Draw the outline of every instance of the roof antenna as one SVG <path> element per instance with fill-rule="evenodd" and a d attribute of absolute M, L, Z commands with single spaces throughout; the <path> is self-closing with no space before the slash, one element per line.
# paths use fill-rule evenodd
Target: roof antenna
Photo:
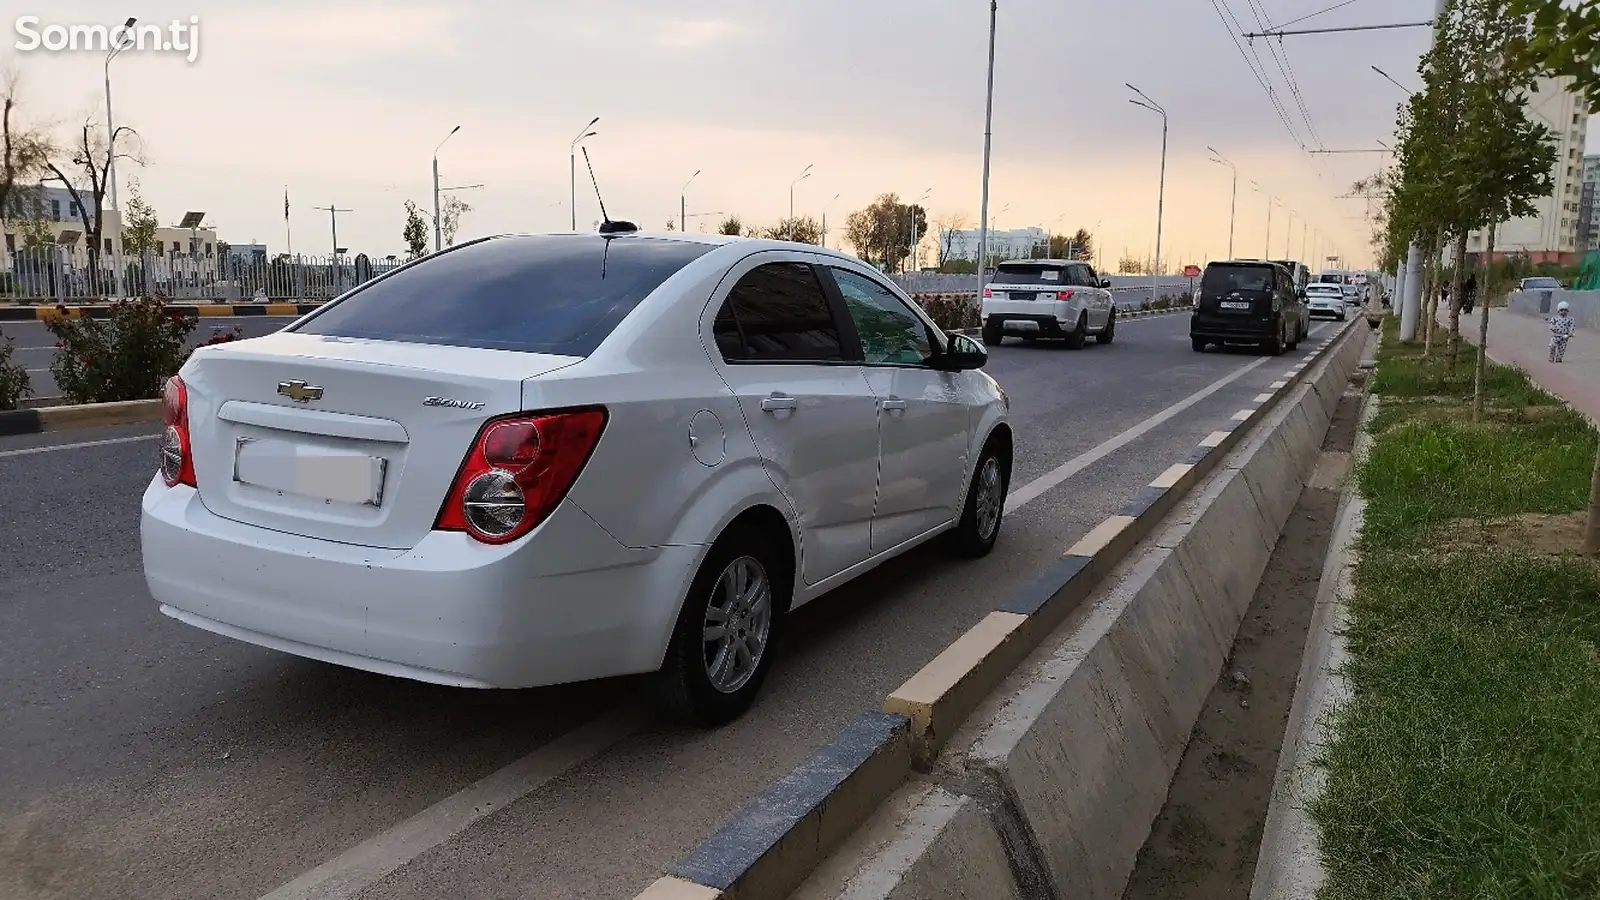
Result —
<path fill-rule="evenodd" d="M 597 198 L 602 214 L 602 221 L 599 227 L 599 234 L 606 235 L 638 232 L 638 227 L 633 222 L 611 220 L 605 208 L 601 194 L 586 147 L 581 147 L 589 174 L 596 193 Z"/>

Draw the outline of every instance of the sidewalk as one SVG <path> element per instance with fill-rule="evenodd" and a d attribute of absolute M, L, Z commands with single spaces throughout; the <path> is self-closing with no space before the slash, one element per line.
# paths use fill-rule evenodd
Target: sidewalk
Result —
<path fill-rule="evenodd" d="M 1600 424 L 1600 333 L 1583 329 L 1576 330 L 1569 344 L 1563 364 L 1548 363 L 1548 324 L 1541 318 L 1517 315 L 1502 308 L 1493 308 L 1490 315 L 1488 355 L 1492 361 L 1522 369 L 1539 386 L 1561 398 L 1592 421 Z M 1463 314 L 1461 325 L 1464 339 L 1476 345 L 1479 326 L 1478 313 L 1469 317 Z M 1435 337 L 1436 348 L 1448 340 L 1448 318 L 1441 313 L 1442 327 Z"/>

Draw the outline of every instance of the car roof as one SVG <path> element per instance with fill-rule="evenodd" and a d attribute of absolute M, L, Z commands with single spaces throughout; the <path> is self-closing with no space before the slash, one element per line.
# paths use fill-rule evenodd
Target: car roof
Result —
<path fill-rule="evenodd" d="M 1019 259 L 1002 261 L 996 266 L 1021 265 L 1069 265 L 1073 264 L 1092 265 L 1086 260 L 1051 259 Z"/>
<path fill-rule="evenodd" d="M 1233 260 L 1222 260 L 1209 262 L 1206 267 L 1216 266 L 1234 266 L 1257 267 L 1281 267 L 1284 265 L 1276 261 L 1253 259 L 1235 259 Z"/>

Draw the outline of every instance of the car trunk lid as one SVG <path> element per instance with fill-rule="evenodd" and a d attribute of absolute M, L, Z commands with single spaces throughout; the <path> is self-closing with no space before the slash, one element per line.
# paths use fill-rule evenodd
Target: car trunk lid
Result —
<path fill-rule="evenodd" d="M 523 381 L 575 364 L 582 357 L 284 333 L 199 351 L 182 373 L 188 392 L 191 436 L 200 501 L 217 516 L 282 532 L 374 548 L 409 549 L 430 531 L 469 445 L 487 418 L 522 410 Z"/>

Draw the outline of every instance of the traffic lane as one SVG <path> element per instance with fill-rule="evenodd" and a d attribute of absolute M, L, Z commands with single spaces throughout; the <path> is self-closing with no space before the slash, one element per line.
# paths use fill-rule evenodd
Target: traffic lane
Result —
<path fill-rule="evenodd" d="M 650 728 L 471 829 L 420 856 L 358 895 L 361 900 L 421 900 L 444 895 L 471 898 L 627 898 L 672 866 L 774 780 L 786 773 L 862 711 L 880 707 L 882 698 L 1109 515 L 1212 431 L 1228 427 L 1231 416 L 1299 360 L 1288 356 L 1264 361 L 1244 376 L 1006 517 L 1001 540 L 990 557 L 975 562 L 948 560 L 931 547 L 915 551 L 795 612 L 762 701 L 744 719 L 716 732 L 688 732 L 662 727 Z M 1258 358 L 1214 354 L 1247 366 Z"/>
<path fill-rule="evenodd" d="M 60 393 L 48 369 L 56 354 L 56 339 L 43 322 L 0 322 L 0 334 L 13 338 L 13 362 L 22 366 L 28 371 L 35 397 L 42 398 L 56 397 Z M 227 332 L 237 326 L 243 338 L 259 337 L 275 332 L 293 321 L 296 317 L 274 316 L 245 316 L 241 317 L 210 317 L 200 318 L 186 345 L 192 348 L 211 338 L 216 328 Z"/>
<path fill-rule="evenodd" d="M 76 895 L 257 896 L 532 749 L 578 721 L 639 694 L 637 679 L 530 692 L 482 694 L 436 689 L 297 660 L 187 629 L 159 616 L 144 590 L 133 529 L 138 494 L 151 476 L 148 451 L 106 445 L 58 455 L 87 454 L 68 484 L 82 483 L 87 469 L 103 470 L 90 489 L 103 497 L 124 497 L 125 520 L 111 523 L 97 558 L 0 586 L 6 634 L 35 635 L 5 657 L 7 733 L 0 796 L 16 801 L 5 817 L 2 870 L 36 873 L 45 883 L 68 884 Z M 701 733 L 654 726 L 446 845 L 482 847 L 496 862 L 482 877 L 453 869 L 445 846 L 419 857 L 384 883 L 398 890 L 430 890 L 432 866 L 451 870 L 444 883 L 471 883 L 471 895 L 494 896 L 493 878 L 554 885 L 553 896 L 621 896 L 672 863 L 753 795 L 881 697 L 1164 468 L 1237 407 L 1237 398 L 1218 397 L 1207 417 L 1171 422 L 1064 485 L 1069 501 L 1047 494 L 1009 518 L 1004 541 L 990 559 L 958 566 L 927 550 L 914 553 L 796 613 L 791 640 L 767 695 L 746 720 L 717 732 Z M 86 526 L 45 503 L 28 533 L 8 531 L 26 552 L 44 553 L 64 529 Z M 0 460 L 0 480 L 31 485 L 44 469 L 64 467 L 54 453 Z M 492 836 L 508 834 L 517 847 L 544 847 L 545 872 L 528 872 L 528 857 L 496 858 Z M 625 861 L 580 850 L 608 844 L 645 848 Z M 69 834 L 106 836 L 58 847 Z M 1027 405 L 1031 387 L 1014 389 Z"/>

